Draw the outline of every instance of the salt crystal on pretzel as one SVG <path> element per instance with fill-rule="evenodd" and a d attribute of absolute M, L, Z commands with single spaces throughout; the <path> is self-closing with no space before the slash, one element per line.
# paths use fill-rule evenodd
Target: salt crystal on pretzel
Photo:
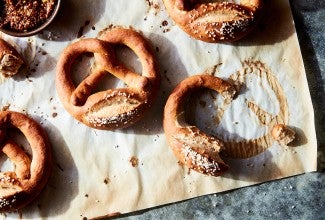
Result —
<path fill-rule="evenodd" d="M 220 2 L 207 3 L 202 0 L 163 0 L 166 8 L 170 16 L 180 28 L 181 28 L 188 34 L 194 38 L 207 42 L 215 43 L 218 42 L 230 42 L 238 40 L 248 34 L 256 25 L 261 16 L 262 4 L 262 0 L 241 0 L 239 4 L 231 3 L 226 1 Z"/>

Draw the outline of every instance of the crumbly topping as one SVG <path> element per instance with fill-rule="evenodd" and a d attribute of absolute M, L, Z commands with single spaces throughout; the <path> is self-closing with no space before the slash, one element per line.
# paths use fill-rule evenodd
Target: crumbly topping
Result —
<path fill-rule="evenodd" d="M 19 0 L 21 1 L 13 0 L 0 0 L 2 7 L 0 9 L 2 12 L 0 15 L 0 27 L 13 30 L 20 31 L 27 31 L 35 28 L 39 26 L 46 21 L 47 18 L 49 18 L 53 11 L 54 7 L 56 3 L 56 0 Z"/>

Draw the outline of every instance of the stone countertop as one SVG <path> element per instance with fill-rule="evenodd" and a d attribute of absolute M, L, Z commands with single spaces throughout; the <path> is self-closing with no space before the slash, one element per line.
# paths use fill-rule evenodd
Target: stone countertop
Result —
<path fill-rule="evenodd" d="M 292 10 L 300 44 L 310 90 L 315 114 L 315 121 L 318 146 L 318 171 L 284 179 L 269 182 L 253 186 L 217 194 L 204 196 L 177 203 L 162 206 L 133 213 L 116 217 L 116 219 L 320 219 L 325 218 L 325 106 L 325 16 L 325 0 L 290 0 Z"/>

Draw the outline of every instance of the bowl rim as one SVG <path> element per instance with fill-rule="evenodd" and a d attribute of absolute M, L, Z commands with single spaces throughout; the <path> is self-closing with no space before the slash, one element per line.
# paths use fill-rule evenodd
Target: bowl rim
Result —
<path fill-rule="evenodd" d="M 61 4 L 61 0 L 56 0 L 56 4 L 54 9 L 50 17 L 42 24 L 35 29 L 26 32 L 22 32 L 11 30 L 9 30 L 4 28 L 0 28 L 0 31 L 6 34 L 16 37 L 27 37 L 38 34 L 40 32 L 46 28 L 52 22 L 56 16 L 59 10 Z"/>

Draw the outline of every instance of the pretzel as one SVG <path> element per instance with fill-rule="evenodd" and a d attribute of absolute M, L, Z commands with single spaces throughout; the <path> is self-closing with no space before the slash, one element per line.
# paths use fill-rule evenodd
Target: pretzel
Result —
<path fill-rule="evenodd" d="M 261 16 L 262 4 L 262 0 L 241 0 L 239 4 L 231 3 L 223 1 L 224 2 L 203 3 L 207 1 L 201 0 L 163 0 L 166 8 L 169 14 L 176 24 L 192 37 L 202 41 L 214 43 L 219 42 L 230 42 L 238 40 L 248 34 L 254 27 Z"/>
<path fill-rule="evenodd" d="M 57 67 L 56 85 L 59 96 L 66 110 L 75 118 L 81 122 L 92 128 L 110 130 L 124 128 L 130 126 L 140 119 L 152 104 L 158 91 L 160 80 L 157 70 L 157 65 L 152 52 L 151 47 L 147 41 L 138 33 L 129 29 L 116 28 L 112 30 L 107 30 L 103 32 L 99 39 L 83 39 L 68 46 L 63 52 L 59 60 Z M 76 87 L 70 79 L 70 70 L 76 58 L 86 52 L 94 53 L 95 63 L 95 67 L 90 75 L 85 79 Z M 114 52 L 113 45 L 121 45 L 125 45 L 134 51 L 139 58 L 142 64 L 142 76 L 130 70 L 118 61 Z M 96 86 L 107 73 L 110 73 L 124 82 L 128 87 L 124 88 L 112 89 L 91 94 Z"/>
<path fill-rule="evenodd" d="M 2 152 L 8 156 L 15 166 L 15 171 L 0 172 L 0 212 L 6 212 L 16 210 L 22 208 L 28 204 L 37 197 L 46 184 L 49 178 L 51 170 L 51 155 L 50 146 L 45 132 L 34 120 L 21 113 L 9 111 L 0 111 L 0 145 Z M 32 159 L 25 153 L 23 149 L 18 146 L 15 141 L 10 138 L 7 131 L 13 127 L 17 128 L 24 134 L 31 147 L 32 153 Z"/>
<path fill-rule="evenodd" d="M 185 120 L 185 106 L 187 99 L 192 92 L 201 88 L 206 88 L 214 90 L 221 94 L 226 99 L 232 100 L 236 92 L 233 86 L 221 79 L 210 75 L 196 75 L 183 80 L 174 90 L 168 98 L 164 111 L 163 124 L 164 129 L 167 140 L 175 155 L 181 163 L 198 172 L 209 175 L 218 176 L 224 173 L 228 168 L 228 167 L 219 156 L 219 152 L 223 149 L 223 142 L 215 137 L 210 136 L 201 131 L 196 127 L 188 124 Z"/>
<path fill-rule="evenodd" d="M 20 68 L 24 63 L 23 59 L 22 58 L 15 48 L 8 44 L 7 42 L 0 38 L 0 74 L 1 74 L 6 77 L 10 77 L 18 73 L 18 72 Z"/>

